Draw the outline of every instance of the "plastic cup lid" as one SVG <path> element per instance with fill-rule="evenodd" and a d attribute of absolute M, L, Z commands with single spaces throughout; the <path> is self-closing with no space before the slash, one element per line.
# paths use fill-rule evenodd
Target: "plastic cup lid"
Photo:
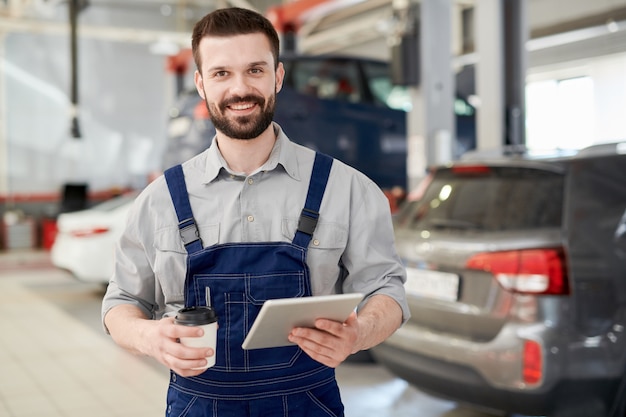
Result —
<path fill-rule="evenodd" d="M 217 314 L 213 308 L 206 306 L 197 306 L 180 309 L 175 318 L 175 323 L 182 325 L 193 326 L 209 324 L 217 321 Z"/>

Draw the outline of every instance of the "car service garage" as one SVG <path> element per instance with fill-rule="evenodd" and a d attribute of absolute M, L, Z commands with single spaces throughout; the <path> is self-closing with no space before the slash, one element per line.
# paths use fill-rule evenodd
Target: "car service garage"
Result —
<path fill-rule="evenodd" d="M 0 364 L 0 417 L 294 415 L 364 417 L 625 417 L 626 407 L 626 0 L 0 0 Z M 305 301 L 357 292 L 361 301 L 348 317 L 299 304 L 283 316 L 307 315 L 306 323 L 286 320 L 285 341 L 269 340 L 262 349 L 246 349 L 241 343 L 275 301 Z M 207 352 L 189 344 L 189 310 L 212 310 L 198 338 L 216 332 Z M 197 35 L 202 17 L 235 8 L 248 18 L 223 26 Z M 339 406 L 319 387 L 335 384 Z M 269 25 L 266 43 L 254 25 Z M 281 46 L 273 51 L 273 32 Z"/>

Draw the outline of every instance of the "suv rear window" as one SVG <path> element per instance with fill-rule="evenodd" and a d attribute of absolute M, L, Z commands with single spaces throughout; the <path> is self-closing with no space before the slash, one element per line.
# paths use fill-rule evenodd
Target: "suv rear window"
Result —
<path fill-rule="evenodd" d="M 415 229 L 422 229 L 457 232 L 461 230 L 508 231 L 561 226 L 564 183 L 563 175 L 548 171 L 516 167 L 480 167 L 437 170 L 421 200 L 409 202 L 395 220 L 399 226 Z"/>

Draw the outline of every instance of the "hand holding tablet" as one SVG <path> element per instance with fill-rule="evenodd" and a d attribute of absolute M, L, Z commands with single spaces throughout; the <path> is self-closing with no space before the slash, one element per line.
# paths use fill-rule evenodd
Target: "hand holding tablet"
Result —
<path fill-rule="evenodd" d="M 288 335 L 294 327 L 314 327 L 315 320 L 321 318 L 344 322 L 363 298 L 363 294 L 357 293 L 269 300 L 264 303 L 258 315 L 242 345 L 242 349 L 255 349 L 293 345 L 288 339 Z"/>

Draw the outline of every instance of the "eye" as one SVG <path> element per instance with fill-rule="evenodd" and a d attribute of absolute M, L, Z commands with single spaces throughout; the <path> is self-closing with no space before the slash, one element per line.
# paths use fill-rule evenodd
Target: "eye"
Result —
<path fill-rule="evenodd" d="M 250 71 L 252 74 L 259 74 L 263 73 L 263 69 L 261 68 L 251 68 Z"/>
<path fill-rule="evenodd" d="M 218 78 L 227 76 L 228 74 L 228 72 L 223 70 L 221 71 L 217 71 L 214 73 L 214 77 Z"/>

